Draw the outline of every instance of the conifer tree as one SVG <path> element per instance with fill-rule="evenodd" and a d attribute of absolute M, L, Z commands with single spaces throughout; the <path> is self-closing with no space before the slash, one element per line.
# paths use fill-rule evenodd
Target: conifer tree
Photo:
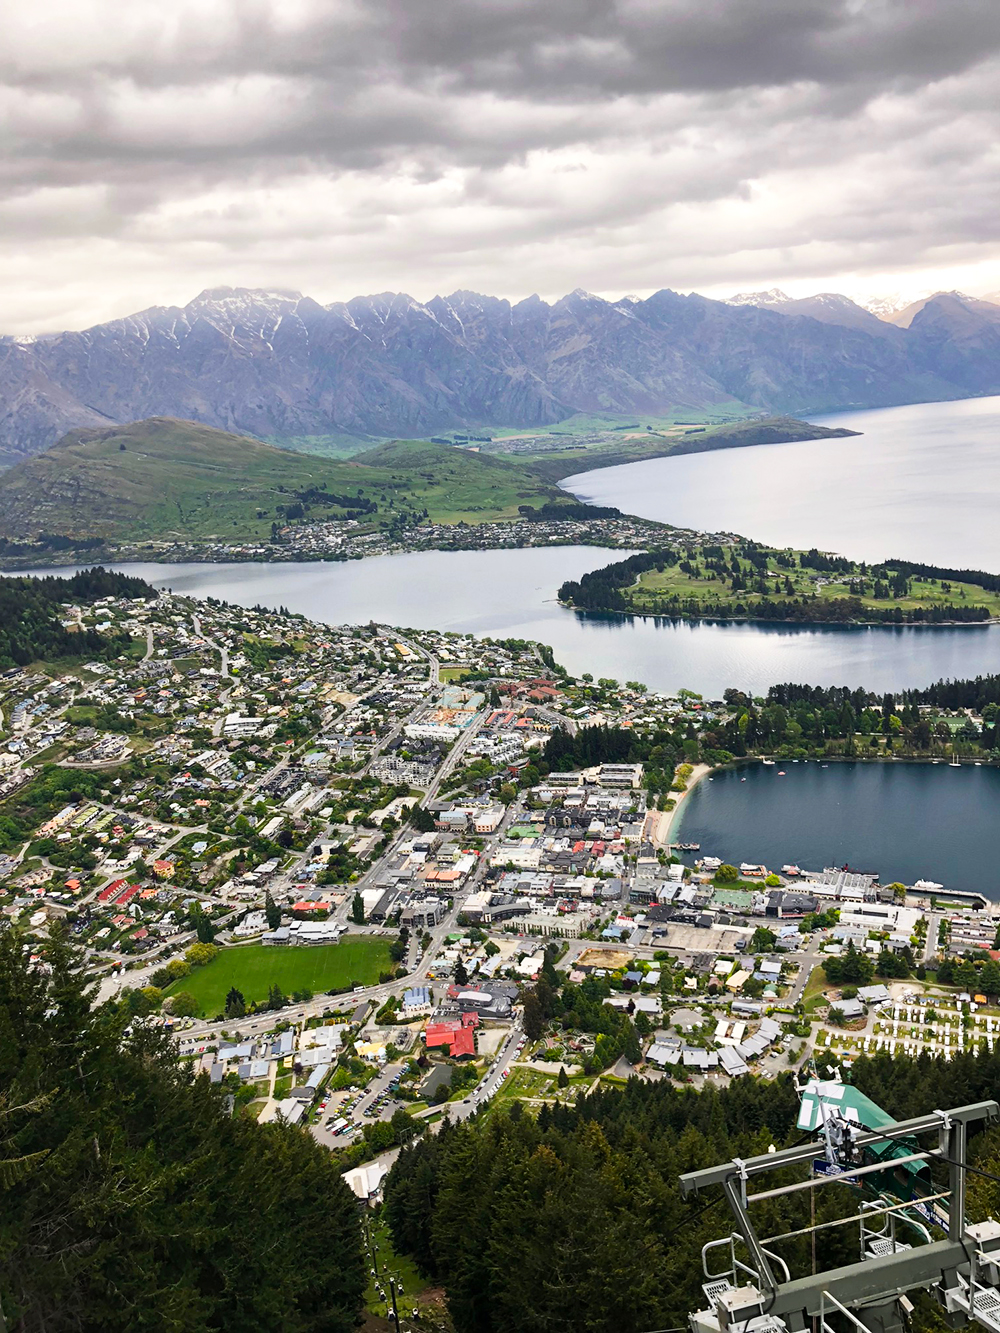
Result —
<path fill-rule="evenodd" d="M 96 1007 L 82 977 L 79 955 L 57 935 L 44 947 L 43 967 L 36 966 L 17 931 L 0 928 L 0 1171 L 3 1181 L 0 1215 L 0 1303 L 8 1328 L 23 1333 L 142 1333 L 280 1329 L 284 1333 L 351 1333 L 358 1317 L 366 1280 L 356 1204 L 331 1157 L 303 1130 L 281 1124 L 260 1125 L 245 1113 L 228 1114 L 226 1092 L 178 1065 L 176 1051 L 164 1032 L 135 1021 L 127 1003 Z"/>

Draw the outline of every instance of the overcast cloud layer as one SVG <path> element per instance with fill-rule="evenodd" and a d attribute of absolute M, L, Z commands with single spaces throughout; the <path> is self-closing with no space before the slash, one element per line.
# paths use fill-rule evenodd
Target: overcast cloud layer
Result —
<path fill-rule="evenodd" d="M 1000 4 L 991 0 L 371 0 L 37 0 L 4 10 L 0 34 L 0 330 L 19 333 L 82 326 L 154 304 L 182 304 L 207 285 L 293 287 L 325 301 L 391 288 L 422 298 L 464 287 L 507 296 L 558 296 L 578 285 L 610 296 L 670 287 L 719 294 L 777 284 L 790 291 L 964 288 L 978 294 L 999 289 Z"/>

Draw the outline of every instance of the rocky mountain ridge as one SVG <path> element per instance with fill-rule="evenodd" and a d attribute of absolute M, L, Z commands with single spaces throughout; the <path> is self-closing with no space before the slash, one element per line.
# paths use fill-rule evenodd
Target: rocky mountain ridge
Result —
<path fill-rule="evenodd" d="M 736 401 L 755 409 L 794 414 L 1000 392 L 1000 306 L 943 293 L 923 303 L 904 327 L 885 322 L 844 297 L 828 294 L 803 300 L 732 304 L 663 289 L 647 299 L 606 300 L 579 289 L 551 305 L 536 296 L 518 302 L 462 291 L 421 303 L 404 294 L 384 293 L 325 306 L 296 292 L 225 288 L 207 289 L 184 307 L 156 307 L 79 332 L 0 338 L 0 459 L 7 462 L 39 452 L 74 427 L 106 427 L 151 416 L 179 417 L 268 439 L 308 435 L 411 437 L 464 427 L 534 427 L 557 422 L 577 412 L 650 413 Z"/>

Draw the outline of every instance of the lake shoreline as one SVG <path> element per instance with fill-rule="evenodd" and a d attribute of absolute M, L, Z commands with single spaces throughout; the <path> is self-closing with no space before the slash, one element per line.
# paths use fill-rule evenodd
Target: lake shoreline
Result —
<path fill-rule="evenodd" d="M 852 560 L 878 564 L 890 553 L 899 558 L 954 569 L 1000 569 L 1000 535 L 993 520 L 1000 491 L 1000 459 L 995 450 L 996 431 L 1000 428 L 1000 393 L 972 398 L 839 413 L 834 420 L 865 432 L 863 438 L 772 445 L 766 448 L 731 450 L 725 460 L 711 453 L 645 462 L 630 468 L 586 469 L 564 480 L 563 486 L 584 502 L 617 508 L 668 523 L 679 519 L 701 531 L 736 529 L 771 547 L 835 551 Z"/>
<path fill-rule="evenodd" d="M 811 756 L 794 759 L 771 754 L 751 756 L 739 757 L 726 764 L 715 765 L 699 764 L 694 768 L 685 791 L 678 794 L 673 810 L 659 813 L 659 819 L 665 822 L 658 827 L 654 840 L 658 846 L 669 847 L 678 839 L 681 832 L 683 805 L 687 798 L 705 779 L 767 762 L 767 766 L 785 764 L 809 765 L 814 764 L 826 767 L 849 765 L 897 767 L 903 766 L 977 768 L 989 769 L 1000 768 L 1000 758 L 975 760 L 961 759 L 955 764 L 948 760 L 914 756 Z"/>
<path fill-rule="evenodd" d="M 670 836 L 699 843 L 701 852 L 737 865 L 747 861 L 778 870 L 787 863 L 813 871 L 850 865 L 857 873 L 876 874 L 884 885 L 897 880 L 909 886 L 927 879 L 941 884 L 940 899 L 954 892 L 978 895 L 995 904 L 1000 896 L 994 853 L 995 807 L 1000 795 L 1000 773 L 996 764 L 966 762 L 951 770 L 949 763 L 922 759 L 900 761 L 829 759 L 810 761 L 777 760 L 775 768 L 744 760 L 715 770 L 712 785 L 698 784 L 696 800 L 685 804 Z"/>
<path fill-rule="evenodd" d="M 909 626 L 883 627 L 687 622 L 566 610 L 553 601 L 553 589 L 607 563 L 606 551 L 584 546 L 553 546 L 546 549 L 399 553 L 359 562 L 186 563 L 124 562 L 113 566 L 156 587 L 247 607 L 285 607 L 314 621 L 333 625 L 377 623 L 466 633 L 482 638 L 518 638 L 551 646 L 556 661 L 577 679 L 585 674 L 643 681 L 651 691 L 673 693 L 684 687 L 710 700 L 722 700 L 725 689 L 737 688 L 756 697 L 765 697 L 772 686 L 792 682 L 865 689 L 880 695 L 927 687 L 934 681 L 994 674 L 1000 657 L 1000 626 L 985 625 L 979 634 L 958 633 L 955 627 L 939 627 L 938 634 L 912 633 Z M 74 568 L 45 566 L 18 572 L 66 577 Z"/>
<path fill-rule="evenodd" d="M 579 607 L 574 603 L 556 599 L 557 605 L 584 615 L 614 616 L 629 620 L 665 620 L 683 623 L 722 625 L 733 624 L 782 626 L 791 629 L 801 628 L 805 630 L 816 627 L 887 629 L 927 629 L 986 628 L 1000 624 L 1000 615 L 979 620 L 899 621 L 883 621 L 824 619 L 794 620 L 747 616 L 712 616 L 686 615 L 682 613 L 625 611 L 609 608 Z"/>
<path fill-rule="evenodd" d="M 661 845 L 666 846 L 670 844 L 675 828 L 679 831 L 680 825 L 680 814 L 687 798 L 703 780 L 719 770 L 707 764 L 699 764 L 694 766 L 685 790 L 677 794 L 673 810 L 661 813 L 660 820 L 665 820 L 665 828 L 658 826 L 657 835 Z"/>
<path fill-rule="evenodd" d="M 503 545 L 401 547 L 369 553 L 332 554 L 291 551 L 263 556 L 232 550 L 202 552 L 190 550 L 149 552 L 132 549 L 107 551 L 87 557 L 86 553 L 51 553 L 15 558 L 0 558 L 0 576 L 34 575 L 96 566 L 115 567 L 142 563 L 158 565 L 275 566 L 299 564 L 326 565 L 358 564 L 388 556 L 429 553 L 454 554 L 508 550 L 540 550 L 584 546 L 625 554 L 621 547 L 567 535 L 566 540 L 545 540 Z M 989 628 L 1000 624 L 1000 615 L 979 620 L 887 621 L 856 619 L 851 620 L 815 618 L 795 620 L 754 616 L 714 616 L 645 611 L 625 611 L 609 608 L 582 607 L 554 596 L 551 600 L 563 609 L 583 616 L 612 617 L 625 621 L 667 621 L 675 624 L 773 626 L 805 631 L 815 628 L 896 630 L 903 629 L 940 630 Z"/>

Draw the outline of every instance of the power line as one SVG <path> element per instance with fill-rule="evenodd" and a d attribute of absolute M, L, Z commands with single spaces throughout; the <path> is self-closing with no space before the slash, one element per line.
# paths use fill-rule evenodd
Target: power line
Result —
<path fill-rule="evenodd" d="M 946 1162 L 961 1169 L 972 1173 L 1000 1184 L 1000 1176 L 983 1170 L 966 1163 L 961 1162 L 941 1155 L 939 1155 L 939 1160 Z"/>
<path fill-rule="evenodd" d="M 708 1211 L 725 1201 L 723 1195 L 706 1204 L 694 1213 L 689 1214 L 674 1228 L 660 1239 L 666 1242 L 679 1231 L 688 1226 Z M 651 1333 L 668 1333 L 668 1331 L 651 1331 Z"/>

